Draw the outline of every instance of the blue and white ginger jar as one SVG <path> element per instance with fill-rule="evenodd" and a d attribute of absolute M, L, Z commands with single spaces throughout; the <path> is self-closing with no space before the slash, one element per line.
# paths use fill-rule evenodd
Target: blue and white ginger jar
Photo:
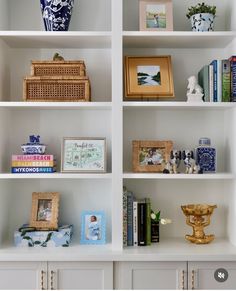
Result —
<path fill-rule="evenodd" d="M 205 13 L 201 13 L 191 16 L 192 31 L 203 32 L 210 31 L 214 31 L 214 20 L 215 16 L 213 14 Z"/>
<path fill-rule="evenodd" d="M 74 0 L 40 0 L 41 4 L 41 9 L 44 23 L 46 32 L 47 31 L 68 31 L 72 13 L 72 12 L 74 4 Z"/>

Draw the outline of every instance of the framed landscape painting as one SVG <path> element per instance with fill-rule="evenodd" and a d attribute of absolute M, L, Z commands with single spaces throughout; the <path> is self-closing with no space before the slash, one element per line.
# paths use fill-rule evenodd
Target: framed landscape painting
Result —
<path fill-rule="evenodd" d="M 128 99 L 150 99 L 174 97 L 174 87 L 173 80 L 172 71 L 171 56 L 157 56 L 149 57 L 125 56 L 125 94 Z"/>
<path fill-rule="evenodd" d="M 172 0 L 140 0 L 139 4 L 140 6 L 140 30 L 143 31 L 149 30 L 150 31 L 173 31 L 173 7 Z"/>
<path fill-rule="evenodd" d="M 61 157 L 62 164 L 61 168 L 62 172 L 84 172 L 101 173 L 106 172 L 106 138 L 81 138 L 73 137 L 71 138 L 64 138 L 62 146 L 62 159 Z"/>

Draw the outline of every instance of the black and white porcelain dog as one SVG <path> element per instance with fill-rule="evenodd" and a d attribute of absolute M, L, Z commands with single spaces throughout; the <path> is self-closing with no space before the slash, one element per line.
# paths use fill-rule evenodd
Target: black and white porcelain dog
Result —
<path fill-rule="evenodd" d="M 187 150 L 186 150 L 182 152 L 182 157 L 186 168 L 185 173 L 188 174 L 197 174 L 201 172 L 200 169 L 200 168 L 196 163 L 195 158 L 194 160 L 194 155 L 193 151 Z"/>
<path fill-rule="evenodd" d="M 177 170 L 180 164 L 181 160 L 181 151 L 176 150 L 172 150 L 174 151 L 171 151 L 170 156 L 170 160 L 166 163 L 165 168 L 163 172 L 164 173 L 173 174 L 177 174 L 178 172 Z"/>

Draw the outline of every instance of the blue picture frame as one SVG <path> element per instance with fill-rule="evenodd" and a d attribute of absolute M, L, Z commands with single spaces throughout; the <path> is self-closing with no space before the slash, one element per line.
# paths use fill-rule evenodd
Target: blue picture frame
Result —
<path fill-rule="evenodd" d="M 106 222 L 105 215 L 104 211 L 83 211 L 81 215 L 81 238 L 80 243 L 83 244 L 101 245 L 106 243 Z"/>

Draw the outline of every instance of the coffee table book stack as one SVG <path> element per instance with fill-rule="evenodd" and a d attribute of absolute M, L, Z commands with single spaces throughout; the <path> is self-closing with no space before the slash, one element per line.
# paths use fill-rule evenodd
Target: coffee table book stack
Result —
<path fill-rule="evenodd" d="M 62 57 L 57 54 L 56 53 L 52 61 L 32 61 L 31 68 L 31 77 L 24 77 L 23 94 L 23 99 L 26 101 L 63 101 L 67 102 L 72 101 L 72 102 L 81 101 L 90 101 L 90 83 L 89 79 L 86 75 L 86 69 L 84 61 L 65 61 Z"/>

